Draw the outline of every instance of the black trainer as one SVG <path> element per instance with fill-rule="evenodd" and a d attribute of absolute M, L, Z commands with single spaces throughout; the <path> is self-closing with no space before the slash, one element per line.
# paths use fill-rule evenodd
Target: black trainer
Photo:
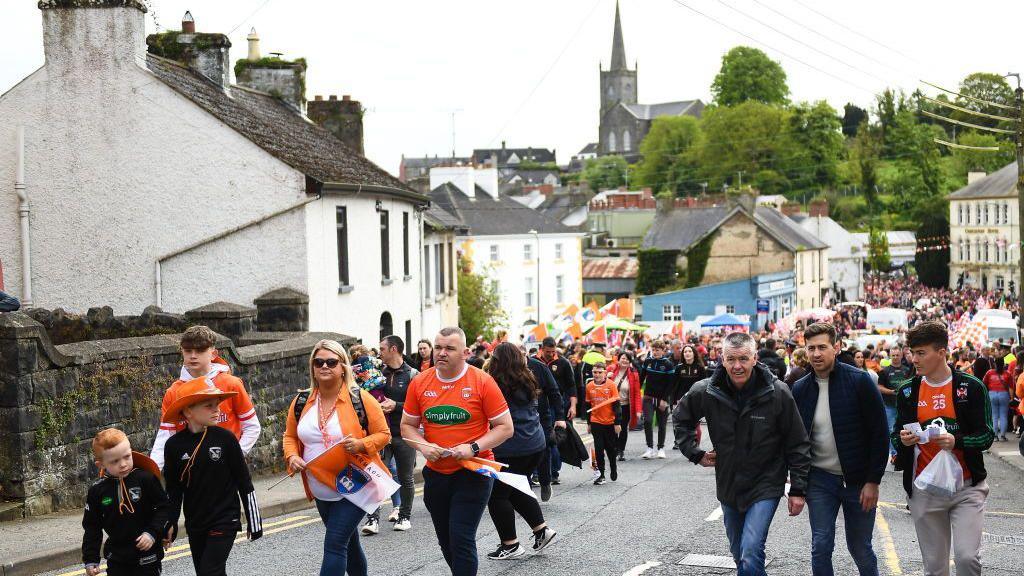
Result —
<path fill-rule="evenodd" d="M 610 478 L 613 482 L 616 481 L 618 476 L 617 471 L 617 467 L 612 467 L 610 470 Z"/>
<path fill-rule="evenodd" d="M 593 483 L 595 485 L 604 485 L 606 482 L 605 476 L 602 474 L 595 479 Z"/>
<path fill-rule="evenodd" d="M 525 551 L 519 543 L 517 543 L 510 545 L 500 544 L 494 552 L 487 554 L 487 558 L 493 560 L 510 560 L 524 555 Z"/>
<path fill-rule="evenodd" d="M 534 532 L 534 538 L 533 551 L 536 553 L 541 551 L 557 539 L 557 532 L 547 527 L 546 527 L 538 531 Z"/>

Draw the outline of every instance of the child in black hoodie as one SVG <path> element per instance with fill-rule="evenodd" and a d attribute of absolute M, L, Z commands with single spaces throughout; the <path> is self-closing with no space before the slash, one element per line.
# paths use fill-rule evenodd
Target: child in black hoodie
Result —
<path fill-rule="evenodd" d="M 162 549 L 160 542 L 167 521 L 168 499 L 159 479 L 159 468 L 147 457 L 131 450 L 130 442 L 124 432 L 112 428 L 99 431 L 92 443 L 97 466 L 103 475 L 89 488 L 83 519 L 84 532 L 82 551 L 86 574 L 92 576 L 99 574 L 101 557 L 107 560 L 106 572 L 111 576 L 158 576 L 161 572 Z M 107 534 L 106 545 L 102 546 L 104 530 Z"/>
<path fill-rule="evenodd" d="M 183 507 L 190 549 L 197 574 L 204 576 L 223 576 L 226 572 L 226 564 L 237 533 L 241 528 L 239 498 L 242 502 L 247 519 L 247 535 L 251 541 L 262 537 L 262 522 L 250 474 L 239 443 L 233 433 L 217 425 L 221 416 L 219 405 L 222 399 L 236 395 L 234 391 L 224 392 L 217 388 L 209 378 L 204 376 L 187 382 L 178 388 L 177 397 L 164 412 L 163 422 L 176 422 L 183 417 L 188 423 L 187 428 L 170 437 L 165 446 L 165 474 L 169 498 L 171 503 L 166 544 L 176 538 L 178 517 Z"/>

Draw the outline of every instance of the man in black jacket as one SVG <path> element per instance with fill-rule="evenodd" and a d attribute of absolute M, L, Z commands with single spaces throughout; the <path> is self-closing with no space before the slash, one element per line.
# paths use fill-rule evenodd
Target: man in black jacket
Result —
<path fill-rule="evenodd" d="M 791 484 L 788 505 L 790 515 L 795 516 L 802 512 L 810 462 L 810 446 L 795 403 L 788 387 L 757 361 L 756 343 L 747 333 L 733 333 L 724 338 L 722 365 L 711 377 L 696 383 L 672 413 L 678 448 L 692 463 L 715 468 L 717 497 L 721 504 L 730 549 L 737 566 L 738 574 L 764 574 L 765 544 L 770 525 L 784 491 L 788 474 Z M 705 452 L 698 445 L 696 430 L 701 418 L 706 418 L 713 451 Z"/>
<path fill-rule="evenodd" d="M 835 361 L 840 345 L 834 325 L 816 322 L 804 330 L 805 346 L 812 371 L 794 384 L 793 395 L 811 443 L 811 464 L 807 493 L 807 502 L 812 534 L 812 575 L 829 576 L 834 574 L 832 561 L 838 512 L 843 509 L 847 546 L 861 576 L 878 576 L 877 558 L 872 548 L 872 537 L 881 480 L 884 474 L 888 455 L 888 427 L 880 393 L 867 372 Z"/>
<path fill-rule="evenodd" d="M 774 339 L 769 338 L 765 340 L 763 347 L 758 351 L 758 361 L 765 365 L 779 380 L 784 380 L 787 370 L 785 362 L 777 353 L 777 345 Z"/>
<path fill-rule="evenodd" d="M 890 439 L 898 451 L 897 457 L 903 468 L 903 480 L 922 555 L 925 574 L 949 574 L 949 550 L 952 541 L 957 576 L 973 576 L 982 574 L 980 556 L 984 509 L 989 490 L 983 454 L 994 440 L 990 402 L 986 387 L 975 377 L 950 370 L 947 361 L 948 334 L 944 324 L 926 320 L 908 331 L 905 344 L 911 349 L 918 375 L 905 382 L 897 391 L 897 421 Z M 962 469 L 963 488 L 952 494 L 932 494 L 927 490 L 915 489 L 914 482 L 932 460 L 943 451 L 952 452 Z M 936 420 L 942 421 L 945 431 L 921 443 L 918 435 L 903 428 L 910 423 L 924 428 Z"/>
<path fill-rule="evenodd" d="M 562 401 L 560 408 L 560 415 L 570 422 L 575 418 L 577 406 L 577 392 L 576 375 L 570 362 L 559 353 L 554 338 L 546 337 L 543 341 L 537 358 L 548 367 L 559 389 Z M 557 446 L 551 446 L 550 450 L 551 476 L 551 483 L 556 485 L 560 483 L 559 476 L 561 465 L 561 461 Z"/>
<path fill-rule="evenodd" d="M 398 511 L 393 510 L 388 520 L 394 522 L 393 531 L 408 531 L 411 527 L 411 513 L 415 491 L 415 480 L 416 450 L 402 439 L 400 425 L 407 390 L 412 378 L 420 373 L 406 362 L 403 355 L 404 341 L 396 335 L 388 335 L 379 342 L 379 349 L 384 366 L 382 372 L 386 380 L 384 390 L 385 398 L 381 403 L 391 434 L 391 444 L 385 449 L 384 461 L 387 462 L 393 456 L 401 487 L 399 492 L 400 502 Z M 379 530 L 379 509 L 369 515 L 363 530 L 375 535 Z"/>
<path fill-rule="evenodd" d="M 538 409 L 540 421 L 549 447 L 554 444 L 552 432 L 554 427 L 566 428 L 566 422 L 562 413 L 563 401 L 559 388 L 551 371 L 545 364 L 536 358 L 527 357 L 527 363 L 537 383 L 540 394 L 538 398 Z M 541 501 L 547 501 L 551 498 L 552 471 L 550 451 L 545 450 L 537 469 L 538 480 L 541 487 Z"/>

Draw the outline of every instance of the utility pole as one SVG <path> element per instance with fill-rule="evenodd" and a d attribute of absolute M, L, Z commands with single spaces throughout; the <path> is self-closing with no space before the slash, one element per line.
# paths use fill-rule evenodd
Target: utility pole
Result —
<path fill-rule="evenodd" d="M 745 172 L 741 170 L 737 171 L 738 179 L 737 189 L 742 189 L 742 174 Z"/>
<path fill-rule="evenodd" d="M 1015 99 L 1018 121 L 1016 126 L 1015 143 L 1017 171 L 1017 182 L 1016 187 L 1018 203 L 1018 238 L 1017 242 L 1018 254 L 1018 269 L 1022 272 L 1017 281 L 1018 293 L 1018 335 L 1024 327 L 1024 290 L 1020 289 L 1021 281 L 1024 277 L 1024 243 L 1022 243 L 1022 230 L 1021 226 L 1024 221 L 1024 90 L 1021 86 L 1020 74 L 1015 73 L 1018 85 L 1015 91 Z"/>

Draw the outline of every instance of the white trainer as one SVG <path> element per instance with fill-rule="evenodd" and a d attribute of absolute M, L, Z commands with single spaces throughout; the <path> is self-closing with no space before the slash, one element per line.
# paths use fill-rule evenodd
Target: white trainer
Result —
<path fill-rule="evenodd" d="M 642 454 L 641 458 L 644 459 L 649 459 L 653 458 L 656 454 L 655 450 L 653 448 L 649 448 Z"/>
<path fill-rule="evenodd" d="M 664 449 L 658 449 L 657 452 L 657 458 L 660 459 L 664 459 L 667 457 Z"/>

